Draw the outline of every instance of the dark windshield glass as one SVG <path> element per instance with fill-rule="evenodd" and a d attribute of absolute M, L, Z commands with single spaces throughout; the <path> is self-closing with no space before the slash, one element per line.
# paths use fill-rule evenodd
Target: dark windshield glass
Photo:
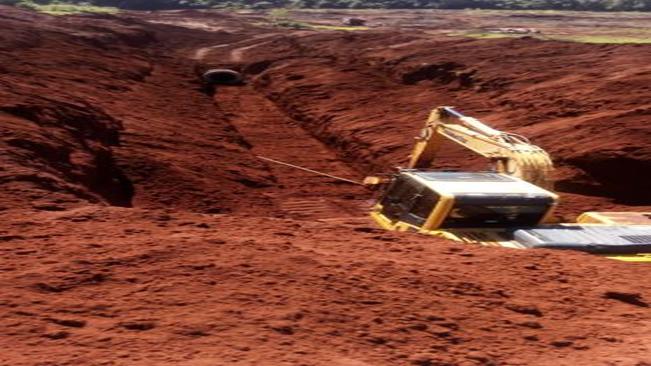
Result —
<path fill-rule="evenodd" d="M 405 177 L 399 177 L 394 181 L 381 201 L 383 208 L 383 213 L 389 218 L 393 220 L 398 220 L 402 214 L 408 210 L 411 204 L 411 200 L 418 192 L 418 185 L 413 181 Z"/>
<path fill-rule="evenodd" d="M 470 205 L 456 204 L 450 212 L 448 216 L 441 226 L 445 228 L 462 227 L 489 227 L 530 226 L 538 224 L 548 210 L 549 205 Z"/>
<path fill-rule="evenodd" d="M 407 215 L 403 216 L 403 221 L 419 226 L 425 223 L 437 202 L 438 202 L 439 196 L 434 194 L 433 192 L 426 188 L 424 188 L 417 197 L 415 197 L 414 203 L 410 209 Z"/>
<path fill-rule="evenodd" d="M 424 223 L 438 201 L 439 196 L 419 182 L 405 176 L 401 176 L 394 181 L 381 201 L 383 208 L 383 214 L 391 220 L 398 220 L 419 226 Z"/>

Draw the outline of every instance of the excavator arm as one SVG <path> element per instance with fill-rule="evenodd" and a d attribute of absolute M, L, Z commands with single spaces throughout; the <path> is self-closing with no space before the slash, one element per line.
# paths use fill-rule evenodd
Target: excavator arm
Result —
<path fill-rule="evenodd" d="M 410 157 L 408 168 L 413 169 L 425 169 L 430 168 L 441 146 L 445 140 L 450 140 L 489 159 L 494 165 L 495 171 L 517 177 L 549 190 L 553 189 L 553 182 L 551 176 L 553 165 L 549 155 L 541 148 L 532 144 L 525 137 L 496 130 L 486 125 L 477 119 L 463 115 L 450 107 L 445 106 L 435 108 L 430 114 L 425 127 L 419 136 Z"/>
<path fill-rule="evenodd" d="M 515 248 L 569 249 L 598 254 L 625 261 L 651 262 L 651 236 L 650 213 L 589 212 L 580 216 L 577 223 L 557 223 L 553 216 L 553 211 L 558 202 L 558 195 L 552 192 L 551 174 L 553 167 L 550 157 L 543 149 L 532 144 L 524 137 L 495 130 L 475 118 L 464 116 L 449 106 L 433 109 L 413 149 L 407 169 L 402 169 L 388 177 L 367 177 L 363 183 L 381 185 L 385 187 L 380 197 L 371 210 L 371 217 L 384 229 L 398 231 L 415 231 L 468 243 Z M 496 172 L 449 172 L 432 170 L 432 164 L 445 140 L 450 140 L 492 161 Z"/>

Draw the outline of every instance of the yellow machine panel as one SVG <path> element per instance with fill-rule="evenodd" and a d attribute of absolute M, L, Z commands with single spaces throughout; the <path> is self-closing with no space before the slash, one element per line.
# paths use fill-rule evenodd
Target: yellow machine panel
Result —
<path fill-rule="evenodd" d="M 613 212 L 587 212 L 579 216 L 576 223 L 556 224 L 552 222 L 552 213 L 558 202 L 558 195 L 552 192 L 553 184 L 551 177 L 553 166 L 550 156 L 542 149 L 530 143 L 525 137 L 496 130 L 471 117 L 465 116 L 451 107 L 439 107 L 433 110 L 412 151 L 407 169 L 402 169 L 390 179 L 368 176 L 364 184 L 387 184 L 381 198 L 372 210 L 371 217 L 382 227 L 388 230 L 416 232 L 473 244 L 514 248 L 543 248 L 563 250 L 578 250 L 624 261 L 651 262 L 651 228 L 651 213 Z M 493 163 L 494 172 L 452 172 L 429 170 L 444 140 L 449 140 L 485 157 Z"/>
<path fill-rule="evenodd" d="M 621 225 L 651 225 L 651 212 L 587 212 L 580 215 L 577 219 L 577 223 L 596 224 Z"/>
<path fill-rule="evenodd" d="M 520 179 L 497 173 L 487 173 L 447 172 L 404 170 L 396 177 L 372 211 L 372 216 L 383 227 L 390 230 L 407 230 L 411 228 L 416 231 L 428 231 L 443 228 L 449 229 L 458 228 L 499 228 L 517 226 L 534 226 L 547 221 L 552 213 L 558 198 L 555 194 Z"/>

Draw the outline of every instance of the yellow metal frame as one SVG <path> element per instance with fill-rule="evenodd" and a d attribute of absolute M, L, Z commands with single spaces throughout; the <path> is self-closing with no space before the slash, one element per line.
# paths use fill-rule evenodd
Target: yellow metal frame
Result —
<path fill-rule="evenodd" d="M 408 168 L 415 169 L 429 169 L 445 139 L 450 140 L 491 160 L 494 164 L 497 172 L 520 178 L 548 190 L 552 190 L 553 184 L 551 177 L 553 166 L 550 156 L 541 148 L 532 144 L 524 137 L 495 130 L 475 118 L 464 116 L 449 107 L 440 107 L 433 109 L 411 153 Z M 398 220 L 392 220 L 382 214 L 383 206 L 379 203 L 374 206 L 370 215 L 383 229 L 395 231 L 413 231 L 461 242 L 492 246 L 523 248 L 521 244 L 500 235 L 500 229 L 469 228 L 441 230 L 440 226 L 453 208 L 455 200 L 453 195 L 436 192 L 442 196 L 421 227 Z M 578 217 L 577 223 L 583 225 L 651 225 L 651 213 L 587 212 Z M 651 262 L 651 252 L 632 255 L 605 256 L 608 258 L 632 262 Z M 553 204 L 538 224 L 554 223 L 553 214 L 559 197 L 555 195 Z M 382 178 L 369 177 L 364 181 L 370 184 L 387 183 Z"/>
<path fill-rule="evenodd" d="M 576 219 L 577 223 L 594 224 L 621 225 L 651 225 L 651 212 L 585 212 Z"/>
<path fill-rule="evenodd" d="M 449 194 L 442 194 L 438 191 L 437 194 L 440 194 L 440 198 L 438 202 L 423 225 L 421 231 L 428 231 L 439 227 L 448 215 L 452 209 L 454 205 L 455 201 L 454 196 Z"/>
<path fill-rule="evenodd" d="M 465 116 L 453 118 L 450 114 L 451 107 L 436 107 L 431 113 L 411 153 L 408 168 L 430 168 L 432 163 L 445 140 L 450 140 L 492 161 L 497 172 L 520 178 L 546 189 L 553 189 L 553 183 L 551 176 L 553 169 L 553 164 L 547 152 L 541 148 L 532 144 L 525 137 L 495 130 L 474 118 Z"/>
<path fill-rule="evenodd" d="M 438 237 L 443 230 L 437 230 L 447 217 L 454 206 L 455 201 L 455 197 L 450 194 L 439 192 L 435 192 L 441 196 L 438 202 L 421 227 L 399 220 L 392 220 L 382 214 L 383 207 L 379 202 L 374 206 L 370 215 L 383 229 L 394 231 L 406 231 L 411 228 L 412 230 L 428 234 L 435 232 Z M 538 224 L 549 223 L 552 221 L 555 208 L 557 203 L 556 196 L 552 205 L 543 217 Z"/>

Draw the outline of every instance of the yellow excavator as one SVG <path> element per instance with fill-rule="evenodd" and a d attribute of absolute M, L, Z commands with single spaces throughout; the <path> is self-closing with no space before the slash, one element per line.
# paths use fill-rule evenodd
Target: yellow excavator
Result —
<path fill-rule="evenodd" d="M 553 163 L 548 153 L 522 136 L 499 131 L 488 126 L 477 119 L 463 115 L 452 107 L 444 106 L 433 109 L 415 145 L 407 167 L 401 169 L 390 178 L 366 177 L 364 184 L 384 186 L 381 197 L 372 209 L 371 216 L 382 227 L 389 230 L 418 232 L 468 243 L 515 248 L 543 248 L 579 250 L 625 261 L 651 262 L 651 213 L 625 212 L 586 212 L 578 217 L 576 223 L 559 223 L 554 220 L 553 212 L 560 198 L 553 191 Z M 494 168 L 489 172 L 449 172 L 429 169 L 446 139 L 455 142 L 490 160 Z"/>

